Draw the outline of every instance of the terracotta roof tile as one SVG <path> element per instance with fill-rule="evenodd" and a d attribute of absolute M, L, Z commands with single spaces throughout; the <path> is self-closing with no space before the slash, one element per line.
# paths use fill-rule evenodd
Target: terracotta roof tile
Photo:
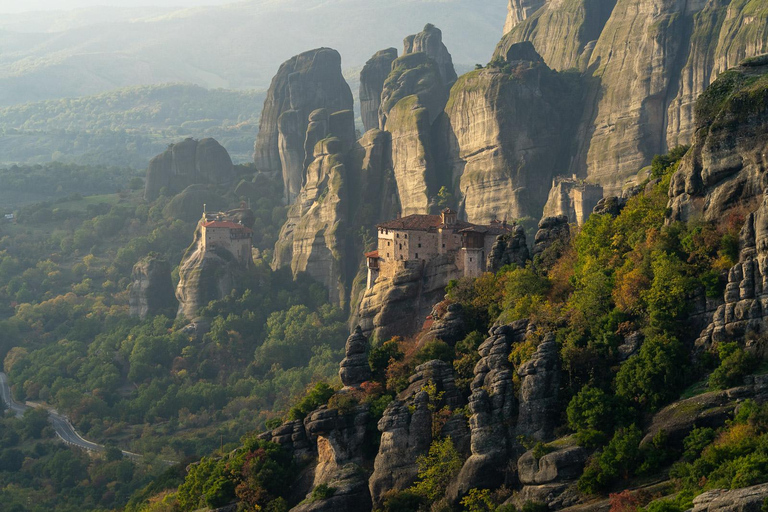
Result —
<path fill-rule="evenodd" d="M 404 217 L 388 221 L 378 225 L 378 228 L 398 230 L 420 230 L 425 231 L 436 228 L 442 224 L 442 217 L 438 215 L 432 215 L 415 214 Z"/>

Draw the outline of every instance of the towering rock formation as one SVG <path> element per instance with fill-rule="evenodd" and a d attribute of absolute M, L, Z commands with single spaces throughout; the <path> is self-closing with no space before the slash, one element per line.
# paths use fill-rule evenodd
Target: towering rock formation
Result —
<path fill-rule="evenodd" d="M 240 289 L 247 283 L 247 272 L 252 263 L 250 252 L 250 242 L 245 243 L 248 239 L 238 238 L 236 246 L 242 247 L 246 254 L 232 247 L 228 248 L 221 243 L 211 244 L 203 243 L 203 233 L 206 216 L 198 224 L 192 245 L 188 248 L 180 264 L 179 271 L 179 281 L 176 291 L 179 306 L 177 315 L 182 315 L 191 322 L 197 318 L 198 310 L 213 300 L 219 300 L 230 294 L 233 290 Z M 250 230 L 255 218 L 250 210 L 245 207 L 216 215 L 221 224 L 229 224 L 236 228 L 236 233 L 244 233 Z M 235 250 L 236 254 L 229 249 Z"/>
<path fill-rule="evenodd" d="M 437 63 L 440 74 L 444 83 L 448 89 L 456 82 L 457 77 L 451 56 L 446 47 L 442 41 L 442 31 L 431 24 L 427 24 L 422 32 L 409 36 L 404 39 L 404 47 L 403 56 L 414 53 L 423 52 Z"/>
<path fill-rule="evenodd" d="M 722 219 L 731 208 L 742 205 L 756 207 L 768 185 L 766 179 L 768 172 L 768 159 L 764 150 L 768 145 L 768 111 L 753 106 L 768 103 L 768 55 L 724 74 L 698 99 L 696 107 L 697 115 L 696 135 L 693 146 L 683 159 L 670 185 L 670 206 L 672 210 L 671 220 L 687 220 L 700 216 L 707 220 Z"/>
<path fill-rule="evenodd" d="M 310 114 L 317 109 L 326 108 L 329 114 L 345 110 L 353 110 L 353 100 L 351 92 L 341 73 L 341 57 L 334 49 L 320 48 L 303 53 L 292 58 L 282 65 L 273 80 L 266 98 L 254 150 L 254 160 L 258 169 L 265 171 L 282 171 L 285 187 L 285 200 L 290 205 L 299 194 L 303 181 L 305 154 L 303 150 Z"/>
<path fill-rule="evenodd" d="M 543 217 L 556 217 L 562 215 L 566 216 L 568 220 L 581 226 L 586 220 L 603 197 L 602 186 L 590 184 L 574 178 L 555 178 L 543 211 Z"/>
<path fill-rule="evenodd" d="M 171 280 L 171 269 L 169 264 L 166 260 L 152 256 L 148 256 L 137 263 L 133 268 L 129 296 L 130 316 L 136 316 L 142 319 L 152 316 L 163 314 L 170 317 L 175 313 L 177 305 Z"/>
<path fill-rule="evenodd" d="M 381 129 L 390 129 L 387 123 L 390 112 L 400 100 L 413 95 L 417 97 L 415 101 L 428 110 L 430 126 L 442 111 L 448 98 L 448 90 L 442 78 L 438 64 L 424 52 L 418 52 L 405 55 L 393 61 L 391 70 L 384 84 L 381 97 L 381 105 L 379 111 L 379 124 Z"/>
<path fill-rule="evenodd" d="M 539 441 L 546 441 L 551 440 L 559 419 L 558 400 L 558 393 L 560 385 L 560 374 L 558 350 L 554 334 L 549 333 L 538 347 L 532 358 L 517 369 L 517 374 L 522 380 L 520 391 L 520 399 L 517 434 Z"/>
<path fill-rule="evenodd" d="M 362 329 L 358 326 L 346 342 L 345 358 L 341 361 L 339 374 L 342 382 L 345 387 L 358 387 L 364 382 L 371 378 L 371 370 L 368 360 L 368 339 L 362 334 Z"/>
<path fill-rule="evenodd" d="M 307 170 L 306 181 L 296 202 L 290 209 L 287 222 L 283 227 L 276 245 L 273 263 L 274 268 L 290 265 L 294 274 L 305 271 L 328 288 L 330 302 L 341 305 L 346 295 L 342 275 L 343 238 L 347 217 L 344 210 L 347 192 L 344 187 L 347 174 L 347 170 L 344 163 L 341 139 L 330 137 L 317 142 L 314 151 L 314 160 Z"/>
<path fill-rule="evenodd" d="M 533 257 L 541 254 L 554 244 L 558 242 L 566 247 L 570 239 L 570 234 L 569 219 L 564 214 L 556 217 L 545 217 L 539 223 L 537 232 L 535 236 L 534 245 L 532 252 Z"/>
<path fill-rule="evenodd" d="M 648 164 L 653 156 L 677 145 L 690 143 L 694 130 L 694 105 L 696 97 L 722 72 L 746 58 L 768 51 L 768 6 L 763 2 L 746 3 L 741 0 L 713 0 L 705 2 L 682 2 L 675 0 L 576 0 L 572 2 L 547 2 L 519 23 L 510 23 L 511 29 L 497 49 L 497 56 L 503 55 L 512 43 L 525 40 L 530 41 L 553 69 L 579 68 L 590 87 L 590 94 L 584 110 L 580 138 L 584 140 L 569 168 L 571 172 L 603 186 L 609 195 L 618 195 L 626 179 Z M 510 19 L 521 20 L 521 6 L 529 5 L 535 8 L 534 3 L 513 1 L 510 6 Z"/>
<path fill-rule="evenodd" d="M 546 66 L 529 43 L 521 43 L 510 47 L 501 64 L 463 75 L 453 87 L 440 128 L 440 146 L 448 159 L 444 167 L 450 170 L 454 187 L 459 191 L 464 212 L 468 221 L 475 223 L 487 223 L 495 219 L 540 218 L 555 172 L 568 166 L 568 152 L 578 114 L 574 111 L 578 103 L 579 89 Z"/>
<path fill-rule="evenodd" d="M 374 128 L 379 127 L 379 111 L 384 83 L 391 71 L 393 62 L 398 56 L 396 48 L 390 48 L 378 52 L 367 62 L 360 74 L 360 88 L 359 95 L 361 107 L 361 115 L 363 124 L 366 132 Z"/>
<path fill-rule="evenodd" d="M 504 28 L 504 34 L 508 33 L 516 26 L 525 20 L 545 4 L 546 0 L 509 0 L 507 17 Z"/>
<path fill-rule="evenodd" d="M 188 138 L 181 142 L 170 145 L 166 151 L 151 160 L 148 167 L 145 188 L 145 199 L 151 201 L 157 198 L 164 189 L 167 196 L 173 196 L 191 185 L 198 184 L 221 184 L 230 183 L 234 178 L 234 170 L 232 161 L 226 149 L 215 140 L 210 138 L 199 140 Z"/>

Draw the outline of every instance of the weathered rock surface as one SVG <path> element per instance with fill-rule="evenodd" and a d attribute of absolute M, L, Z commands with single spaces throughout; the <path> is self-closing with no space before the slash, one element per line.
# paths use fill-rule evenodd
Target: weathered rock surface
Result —
<path fill-rule="evenodd" d="M 145 199 L 151 201 L 157 198 L 164 189 L 166 196 L 173 196 L 193 184 L 223 184 L 231 182 L 234 178 L 234 170 L 231 158 L 225 148 L 215 140 L 210 138 L 199 140 L 189 138 L 179 143 L 171 144 L 166 151 L 151 160 L 148 167 L 145 188 Z"/>
<path fill-rule="evenodd" d="M 768 196 L 765 196 L 761 206 L 747 217 L 745 224 L 740 233 L 740 254 L 739 263 L 730 269 L 728 276 L 728 282 L 724 296 L 725 303 L 716 309 L 711 323 L 701 334 L 696 343 L 699 347 L 708 348 L 714 343 L 736 340 L 743 340 L 748 343 L 768 331 L 768 253 Z"/>
<path fill-rule="evenodd" d="M 340 365 L 340 369 L 339 374 L 342 382 L 345 387 L 358 387 L 364 382 L 370 380 L 371 376 L 371 369 L 368 360 L 368 349 L 369 345 L 368 340 L 364 335 L 359 325 L 346 341 L 345 356 Z"/>
<path fill-rule="evenodd" d="M 188 320 L 194 320 L 197 316 L 197 311 L 213 300 L 221 300 L 243 283 L 242 276 L 246 270 L 228 250 L 223 248 L 211 248 L 204 250 L 198 247 L 198 242 L 201 232 L 199 226 L 195 234 L 195 240 L 180 264 L 179 273 L 180 280 L 176 290 L 176 297 L 179 303 L 178 315 L 182 315 Z"/>
<path fill-rule="evenodd" d="M 734 388 L 723 391 L 705 393 L 688 399 L 678 401 L 666 407 L 654 415 L 652 422 L 646 431 L 641 446 L 651 443 L 654 437 L 663 430 L 667 436 L 667 442 L 669 447 L 682 447 L 682 442 L 694 427 L 702 427 L 719 428 L 730 418 L 741 400 L 751 398 L 763 403 L 768 397 L 768 376 L 761 375 L 747 378 L 744 386 Z"/>
<path fill-rule="evenodd" d="M 130 315 L 144 319 L 151 316 L 164 315 L 171 317 L 175 313 L 177 306 L 171 279 L 171 269 L 169 264 L 165 259 L 150 256 L 138 262 L 133 268 L 129 296 Z"/>
<path fill-rule="evenodd" d="M 768 496 L 768 484 L 762 484 L 735 490 L 717 489 L 705 492 L 694 498 L 692 512 L 758 512 L 762 510 L 764 501 Z"/>
<path fill-rule="evenodd" d="M 492 272 L 497 272 L 504 266 L 513 264 L 519 267 L 524 267 L 530 259 L 530 255 L 527 244 L 524 228 L 520 225 L 515 225 L 510 234 L 499 236 L 493 246 L 491 252 L 488 257 L 488 263 L 487 268 Z"/>
<path fill-rule="evenodd" d="M 417 333 L 431 311 L 433 305 L 443 299 L 445 288 L 450 281 L 461 276 L 453 258 L 449 256 L 440 256 L 426 263 L 422 261 L 405 262 L 392 278 L 379 277 L 373 287 L 365 291 L 359 309 L 359 322 L 365 334 L 373 339 L 386 341 L 394 336 L 407 336 Z"/>
<path fill-rule="evenodd" d="M 670 185 L 670 204 L 673 220 L 686 220 L 700 216 L 707 220 L 718 220 L 726 216 L 729 210 L 736 206 L 756 207 L 761 195 L 768 187 L 768 157 L 765 149 L 768 145 L 768 110 L 753 107 L 768 100 L 768 58 L 765 66 L 745 66 L 726 72 L 698 101 L 697 130 L 693 146 L 683 159 Z M 757 79 L 757 84 L 745 85 Z"/>
<path fill-rule="evenodd" d="M 456 501 L 473 488 L 494 488 L 504 483 L 507 460 L 519 455 L 520 449 L 516 440 L 516 423 L 518 402 L 515 393 L 513 381 L 513 368 L 508 358 L 512 344 L 524 340 L 529 327 L 525 320 L 491 329 L 490 337 L 479 347 L 480 359 L 475 367 L 469 405 L 472 415 L 470 419 L 471 439 L 471 454 L 464 464 L 457 478 L 449 487 L 447 494 L 452 501 Z"/>
<path fill-rule="evenodd" d="M 284 179 L 286 203 L 291 204 L 299 194 L 303 181 L 304 141 L 308 126 L 310 113 L 318 109 L 327 109 L 329 115 L 342 110 L 353 110 L 353 100 L 351 92 L 341 73 L 341 57 L 334 49 L 320 48 L 295 56 L 281 65 L 271 84 L 262 113 L 259 131 L 254 148 L 254 160 L 258 169 L 264 171 L 281 171 Z"/>
<path fill-rule="evenodd" d="M 438 64 L 424 52 L 406 54 L 392 62 L 392 69 L 385 82 L 383 88 L 379 113 L 379 128 L 391 130 L 388 124 L 391 110 L 402 100 L 413 95 L 417 97 L 417 103 L 427 109 L 429 125 L 431 125 L 444 108 L 447 100 L 449 89 L 443 81 Z"/>
<path fill-rule="evenodd" d="M 519 411 L 517 429 L 518 434 L 537 441 L 546 441 L 551 439 L 559 419 L 558 400 L 558 393 L 560 385 L 560 366 L 558 352 L 554 334 L 548 333 L 532 358 L 518 368 L 517 373 L 522 379 L 520 395 Z"/>
<path fill-rule="evenodd" d="M 446 169 L 460 197 L 461 209 L 469 222 L 485 224 L 495 219 L 540 218 L 554 176 L 558 169 L 567 169 L 567 154 L 577 118 L 579 88 L 576 82 L 563 80 L 561 76 L 549 69 L 528 43 L 521 43 L 510 49 L 506 69 L 490 67 L 463 75 L 452 88 L 445 115 L 436 128 L 440 148 L 446 159 L 440 166 Z"/>
<path fill-rule="evenodd" d="M 434 322 L 428 331 L 419 340 L 419 344 L 421 345 L 434 340 L 440 340 L 452 346 L 464 338 L 467 334 L 467 324 L 462 306 L 457 303 L 452 303 L 447 306 L 445 313 L 440 316 L 433 310 L 432 315 Z"/>
<path fill-rule="evenodd" d="M 543 211 L 543 217 L 556 217 L 562 215 L 566 216 L 570 222 L 575 223 L 580 226 L 584 224 L 594 209 L 603 197 L 603 191 L 601 186 L 587 183 L 582 180 L 571 178 L 555 178 Z"/>
<path fill-rule="evenodd" d="M 518 478 L 523 485 L 536 485 L 549 484 L 555 482 L 559 483 L 576 480 L 580 477 L 583 470 L 589 454 L 584 448 L 577 446 L 571 446 L 544 455 L 538 461 L 534 456 L 532 451 L 528 451 L 518 459 Z"/>
<path fill-rule="evenodd" d="M 451 55 L 442 41 L 442 34 L 441 30 L 431 24 L 427 24 L 422 32 L 405 38 L 403 55 L 407 55 L 419 52 L 423 52 L 437 63 L 442 80 L 448 90 L 456 82 L 457 78 Z"/>
<path fill-rule="evenodd" d="M 190 186 L 174 196 L 163 208 L 163 216 L 169 219 L 178 219 L 187 222 L 193 223 L 198 220 L 206 207 L 210 211 L 219 211 L 225 209 L 229 202 L 223 197 L 222 192 L 218 187 L 211 185 L 195 184 Z"/>
<path fill-rule="evenodd" d="M 416 461 L 419 456 L 427 453 L 432 440 L 432 420 L 428 394 L 422 389 L 428 384 L 434 384 L 436 391 L 442 394 L 442 401 L 431 405 L 438 410 L 445 406 L 453 408 L 461 405 L 461 398 L 455 386 L 453 370 L 447 363 L 440 361 L 430 361 L 417 367 L 409 380 L 409 386 L 387 408 L 378 424 L 381 435 L 379 450 L 374 463 L 374 471 L 369 481 L 374 508 L 380 506 L 385 493 L 391 490 L 401 491 L 414 483 L 418 472 Z M 455 444 L 460 447 L 466 440 L 467 432 L 449 421 L 444 427 L 450 430 Z"/>
<path fill-rule="evenodd" d="M 330 303 L 344 305 L 346 298 L 345 284 L 343 280 L 343 234 L 347 217 L 345 208 L 346 194 L 345 185 L 347 170 L 345 166 L 341 140 L 331 136 L 317 143 L 314 152 L 315 159 L 307 170 L 306 181 L 296 202 L 289 211 L 288 219 L 281 231 L 272 263 L 273 268 L 280 268 L 289 264 L 294 275 L 305 271 L 328 288 Z"/>
<path fill-rule="evenodd" d="M 538 226 L 538 230 L 536 234 L 534 247 L 532 252 L 533 256 L 541 255 L 547 249 L 557 242 L 567 245 L 570 239 L 570 227 L 566 216 L 563 215 L 555 217 L 547 217 L 542 219 Z"/>
<path fill-rule="evenodd" d="M 605 197 L 598 202 L 593 209 L 593 214 L 602 215 L 610 215 L 614 217 L 618 216 L 626 204 L 626 200 L 624 198 L 615 196 L 608 196 L 610 197 Z"/>
<path fill-rule="evenodd" d="M 394 48 L 389 48 L 378 52 L 367 62 L 360 74 L 360 88 L 359 95 L 361 107 L 361 117 L 366 132 L 372 129 L 379 127 L 379 111 L 384 83 L 392 69 L 392 63 L 398 56 L 398 51 Z"/>
<path fill-rule="evenodd" d="M 677 145 L 690 144 L 695 127 L 694 120 L 696 98 L 719 74 L 745 59 L 768 51 L 768 5 L 754 3 L 747 5 L 740 0 L 718 0 L 695 2 L 683 2 L 676 0 L 585 0 L 563 1 L 513 0 L 510 5 L 506 34 L 497 48 L 496 57 L 504 55 L 511 44 L 530 40 L 551 68 L 559 70 L 580 69 L 592 92 L 584 103 L 583 132 L 578 136 L 584 142 L 575 152 L 567 174 L 574 173 L 604 187 L 607 194 L 618 195 L 624 180 L 649 163 L 653 156 Z"/>

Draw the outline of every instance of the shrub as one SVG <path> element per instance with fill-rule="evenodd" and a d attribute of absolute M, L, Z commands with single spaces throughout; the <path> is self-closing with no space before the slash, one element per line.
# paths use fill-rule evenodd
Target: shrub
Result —
<path fill-rule="evenodd" d="M 331 498 L 336 493 L 336 488 L 328 486 L 327 484 L 321 484 L 316 487 L 312 490 L 310 501 L 316 501 L 325 500 Z"/>
<path fill-rule="evenodd" d="M 303 419 L 311 412 L 328 402 L 335 392 L 331 386 L 324 382 L 316 384 L 290 411 L 288 416 L 289 420 L 294 420 Z"/>
<path fill-rule="evenodd" d="M 454 358 L 454 350 L 446 343 L 440 340 L 434 340 L 427 343 L 420 349 L 416 353 L 413 361 L 415 365 L 423 364 L 423 363 L 434 360 L 440 360 L 451 364 Z"/>
<path fill-rule="evenodd" d="M 639 444 L 643 434 L 635 424 L 626 429 L 619 429 L 601 454 L 593 456 L 578 483 L 579 490 L 587 494 L 597 494 L 603 491 L 616 481 L 620 479 L 627 479 L 634 473 L 641 460 Z"/>
<path fill-rule="evenodd" d="M 402 361 L 404 357 L 404 353 L 400 350 L 397 337 L 375 347 L 370 351 L 368 360 L 371 368 L 373 380 L 384 383 L 386 380 L 386 373 L 391 361 Z"/>
<path fill-rule="evenodd" d="M 430 503 L 434 502 L 442 497 L 449 483 L 460 470 L 463 462 L 450 437 L 440 440 L 436 440 L 432 442 L 427 455 L 420 456 L 416 461 L 419 469 L 417 481 L 409 490 Z"/>
<path fill-rule="evenodd" d="M 424 501 L 422 497 L 409 490 L 399 492 L 391 491 L 386 494 L 383 500 L 382 512 L 418 512 Z"/>
<path fill-rule="evenodd" d="M 757 358 L 751 354 L 738 347 L 737 343 L 726 343 L 719 346 L 718 353 L 721 362 L 719 367 L 711 374 L 708 381 L 711 389 L 725 389 L 743 384 L 743 380 L 745 376 L 751 373 L 757 368 L 758 362 Z"/>
<path fill-rule="evenodd" d="M 597 446 L 603 443 L 616 427 L 625 424 L 630 414 L 629 409 L 625 406 L 614 396 L 607 394 L 599 388 L 585 386 L 579 393 L 572 398 L 567 408 L 567 414 L 569 427 L 576 432 L 577 439 L 582 446 L 591 447 Z"/>

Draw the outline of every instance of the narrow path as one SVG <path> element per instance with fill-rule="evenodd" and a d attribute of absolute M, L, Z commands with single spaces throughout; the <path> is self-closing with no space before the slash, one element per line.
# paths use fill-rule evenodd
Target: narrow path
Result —
<path fill-rule="evenodd" d="M 106 449 L 104 446 L 88 441 L 79 435 L 67 418 L 49 407 L 41 406 L 47 410 L 49 414 L 49 420 L 53 427 L 58 438 L 68 445 L 76 446 L 89 451 L 100 452 Z M 19 404 L 13 400 L 6 373 L 0 372 L 0 394 L 4 403 L 18 417 L 22 417 L 25 411 L 32 407 L 23 404 Z M 141 455 L 126 451 L 122 451 L 123 456 L 136 460 L 141 458 Z"/>

